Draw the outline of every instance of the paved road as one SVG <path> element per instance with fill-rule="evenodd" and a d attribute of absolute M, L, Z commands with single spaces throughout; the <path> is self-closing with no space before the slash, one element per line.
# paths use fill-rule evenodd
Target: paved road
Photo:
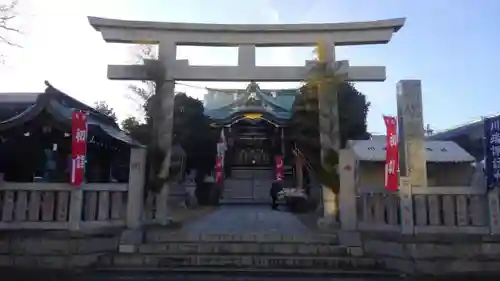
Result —
<path fill-rule="evenodd" d="M 313 234 L 297 217 L 290 213 L 283 211 L 278 211 L 272 210 L 268 205 L 245 205 L 234 206 L 230 205 L 220 207 L 215 211 L 209 214 L 184 225 L 183 231 L 190 232 L 219 233 L 232 233 L 236 234 L 251 233 L 266 233 L 273 232 L 285 235 L 292 235 L 299 236 Z"/>

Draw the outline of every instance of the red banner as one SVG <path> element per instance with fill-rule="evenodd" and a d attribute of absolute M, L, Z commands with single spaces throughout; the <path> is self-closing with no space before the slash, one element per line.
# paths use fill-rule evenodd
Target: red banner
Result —
<path fill-rule="evenodd" d="M 275 157 L 275 161 L 276 165 L 275 169 L 276 175 L 276 180 L 278 181 L 282 181 L 284 178 L 284 169 L 282 156 L 278 155 L 276 156 Z"/>
<path fill-rule="evenodd" d="M 398 142 L 397 137 L 397 121 L 396 117 L 383 116 L 386 127 L 386 152 L 385 175 L 385 189 L 392 191 L 398 191 L 399 182 L 398 178 L 399 168 Z"/>
<path fill-rule="evenodd" d="M 85 113 L 80 111 L 74 111 L 72 114 L 72 163 L 70 181 L 70 185 L 78 186 L 82 184 L 84 179 L 85 165 L 86 159 L 87 137 L 87 117 Z"/>
<path fill-rule="evenodd" d="M 215 174 L 216 181 L 218 184 L 222 184 L 223 180 L 223 162 L 222 164 L 223 158 L 219 156 L 216 157 Z"/>

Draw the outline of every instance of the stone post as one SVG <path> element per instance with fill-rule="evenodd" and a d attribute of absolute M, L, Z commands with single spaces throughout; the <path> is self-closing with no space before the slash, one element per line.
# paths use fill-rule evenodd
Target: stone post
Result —
<path fill-rule="evenodd" d="M 409 177 L 412 187 L 427 187 L 427 178 L 425 146 L 425 139 L 423 121 L 422 93 L 420 80 L 400 80 L 397 85 L 397 100 L 398 118 L 400 169 L 400 175 Z"/>
<path fill-rule="evenodd" d="M 499 192 L 498 188 L 496 188 L 490 191 L 489 190 L 487 197 L 488 197 L 489 217 L 490 234 L 495 235 L 496 235 L 500 234 L 500 219 Z"/>
<path fill-rule="evenodd" d="M 411 182 L 408 177 L 401 176 L 400 179 L 399 193 L 400 201 L 401 226 L 402 234 L 412 235 L 414 232 L 414 225 L 413 206 L 412 193 Z"/>
<path fill-rule="evenodd" d="M 339 198 L 340 220 L 342 230 L 351 231 L 357 229 L 357 201 L 356 178 L 357 163 L 352 149 L 341 149 L 339 155 L 339 166 L 340 188 Z"/>
<path fill-rule="evenodd" d="M 128 229 L 134 229 L 142 226 L 142 215 L 143 211 L 144 195 L 145 174 L 146 168 L 146 148 L 132 148 L 130 154 L 129 182 L 128 186 L 126 224 Z"/>
<path fill-rule="evenodd" d="M 412 187 L 427 187 L 427 177 L 425 147 L 425 140 L 423 122 L 422 92 L 420 80 L 400 80 L 397 85 L 397 104 L 398 116 L 400 172 L 400 201 L 402 220 L 402 234 L 412 234 L 414 230 Z"/>
<path fill-rule="evenodd" d="M 82 216 L 83 204 L 83 189 L 85 185 L 81 185 L 80 187 L 70 190 L 70 199 L 69 222 L 69 229 L 72 231 L 76 231 L 80 230 L 80 224 Z"/>
<path fill-rule="evenodd" d="M 142 242 L 143 231 L 142 228 L 142 224 L 144 197 L 144 192 L 146 164 L 146 148 L 137 148 L 133 147 L 130 152 L 129 175 L 129 179 L 127 196 L 126 223 L 127 229 L 122 234 L 119 246 L 119 252 L 126 253 L 132 253 L 136 251 L 136 246 Z"/>
<path fill-rule="evenodd" d="M 339 171 L 340 183 L 339 202 L 341 231 L 338 231 L 338 238 L 340 244 L 348 247 L 349 253 L 353 254 L 355 253 L 360 254 L 362 253 L 360 232 L 357 231 L 357 224 L 358 220 L 357 211 L 357 176 L 358 164 L 353 151 L 350 147 L 339 151 Z"/>

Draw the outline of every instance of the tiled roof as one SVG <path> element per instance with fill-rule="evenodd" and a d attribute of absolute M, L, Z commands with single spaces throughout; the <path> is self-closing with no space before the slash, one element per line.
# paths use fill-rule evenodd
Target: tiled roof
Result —
<path fill-rule="evenodd" d="M 261 103 L 261 105 L 253 106 L 247 104 L 250 96 L 249 90 L 234 90 L 235 97 L 233 101 L 228 103 L 227 95 L 231 93 L 231 90 L 220 90 L 221 97 L 217 98 L 218 89 L 210 89 L 215 96 L 209 101 L 211 102 L 205 101 L 206 106 L 205 113 L 208 117 L 219 122 L 228 122 L 236 115 L 248 112 L 257 112 L 264 113 L 274 120 L 280 120 L 280 122 L 287 122 L 291 117 L 292 112 L 291 110 L 295 97 L 299 93 L 297 89 L 271 90 L 261 90 L 256 84 L 253 88 Z"/>
<path fill-rule="evenodd" d="M 140 146 L 142 145 L 133 139 L 120 129 L 116 122 L 109 117 L 102 114 L 93 108 L 69 96 L 46 83 L 48 88 L 43 93 L 0 93 L 0 131 L 19 126 L 39 116 L 42 111 L 48 112 L 56 120 L 67 125 L 70 129 L 71 123 L 72 113 L 74 109 L 86 111 L 88 115 L 89 135 L 105 133 L 104 134 L 110 137 L 134 146 Z"/>
<path fill-rule="evenodd" d="M 425 141 L 427 162 L 472 162 L 476 159 L 472 156 L 454 142 L 450 141 Z M 358 160 L 365 161 L 385 161 L 386 149 L 386 144 L 385 139 L 381 137 L 370 140 L 359 140 L 350 142 L 350 146 L 353 150 Z"/>

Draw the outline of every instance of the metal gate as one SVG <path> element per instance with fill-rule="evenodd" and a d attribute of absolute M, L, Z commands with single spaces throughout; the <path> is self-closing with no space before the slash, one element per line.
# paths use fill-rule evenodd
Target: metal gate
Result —
<path fill-rule="evenodd" d="M 248 168 L 244 169 L 232 169 L 232 176 L 224 181 L 223 203 L 270 203 L 270 189 L 275 176 L 273 169 L 257 169 Z"/>

